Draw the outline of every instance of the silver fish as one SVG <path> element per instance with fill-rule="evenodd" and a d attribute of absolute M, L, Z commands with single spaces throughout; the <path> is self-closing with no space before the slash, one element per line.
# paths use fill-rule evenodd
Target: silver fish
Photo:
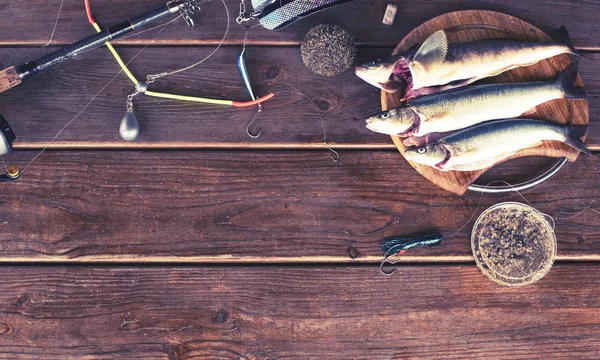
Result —
<path fill-rule="evenodd" d="M 394 58 L 381 62 L 372 62 L 356 67 L 356 75 L 367 82 L 388 92 L 396 92 L 404 86 L 407 90 L 403 100 L 452 88 L 464 86 L 484 78 L 491 77 L 515 68 L 533 65 L 542 60 L 561 54 L 579 55 L 571 44 L 567 30 L 564 26 L 559 29 L 556 43 L 538 43 L 499 39 L 483 40 L 461 43 L 449 43 L 445 32 L 441 30 L 432 34 L 413 55 L 409 53 L 402 55 L 398 55 L 395 62 L 389 61 Z"/>
<path fill-rule="evenodd" d="M 549 140 L 562 142 L 589 155 L 590 151 L 580 138 L 586 134 L 587 125 L 563 126 L 539 120 L 519 119 L 506 119 L 484 123 L 459 131 L 430 144 L 406 149 L 405 158 L 410 161 L 434 167 L 442 171 L 456 170 L 461 171 L 473 171 L 487 168 L 502 160 L 511 156 L 522 149 L 539 145 L 543 141 Z"/>
<path fill-rule="evenodd" d="M 368 129 L 384 134 L 406 136 L 410 135 L 421 136 L 438 132 L 447 132 L 468 127 L 489 120 L 513 118 L 526 115 L 535 111 L 536 106 L 549 101 L 562 98 L 575 99 L 586 99 L 585 89 L 576 86 L 577 72 L 576 65 L 571 65 L 557 76 L 555 81 L 479 85 L 451 91 L 447 91 L 416 98 L 399 108 L 386 111 L 366 119 Z"/>

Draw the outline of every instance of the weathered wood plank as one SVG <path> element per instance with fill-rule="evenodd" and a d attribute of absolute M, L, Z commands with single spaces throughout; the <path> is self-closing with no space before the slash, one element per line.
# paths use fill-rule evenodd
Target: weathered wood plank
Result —
<path fill-rule="evenodd" d="M 470 234 L 472 222 L 461 228 L 473 216 L 480 214 L 487 207 L 503 201 L 523 201 L 518 195 L 484 196 L 470 194 L 460 197 L 444 191 L 424 180 L 395 152 L 342 152 L 338 163 L 331 162 L 327 150 L 309 152 L 193 152 L 189 151 L 145 152 L 47 152 L 25 171 L 20 180 L 0 185 L 0 225 L 0 262 L 203 262 L 210 263 L 249 262 L 379 262 L 382 254 L 377 245 L 384 237 L 436 230 L 444 231 L 448 238 L 442 246 L 412 250 L 403 259 L 407 261 L 471 261 Z M 582 156 L 549 181 L 523 194 L 539 210 L 559 218 L 556 227 L 559 259 L 600 259 L 600 215 L 589 210 L 577 215 L 588 203 L 599 210 L 597 195 L 599 158 Z M 514 183 L 541 173 L 550 166 L 551 159 L 516 159 L 500 166 L 481 180 L 482 185 L 499 178 Z M 35 153 L 20 152 L 4 158 L 9 163 L 26 164 Z"/>
<path fill-rule="evenodd" d="M 600 30 L 596 15 L 600 9 L 600 4 L 592 1 L 566 0 L 557 1 L 533 0 L 522 1 L 488 0 L 426 0 L 407 3 L 395 1 L 399 7 L 399 14 L 393 26 L 386 26 L 381 23 L 385 9 L 389 1 L 378 0 L 372 1 L 359 0 L 320 13 L 303 20 L 282 31 L 276 32 L 255 28 L 248 40 L 251 44 L 297 45 L 311 27 L 321 23 L 338 23 L 354 34 L 359 43 L 380 46 L 395 46 L 411 30 L 428 19 L 449 12 L 468 9 L 493 10 L 520 17 L 547 32 L 557 28 L 563 24 L 570 29 L 575 45 L 581 48 L 600 50 L 600 42 L 596 35 Z M 49 40 L 61 0 L 30 0 L 26 2 L 4 2 L 0 4 L 0 11 L 5 19 L 0 25 L 0 45 L 44 45 Z M 192 31 L 181 21 L 177 21 L 165 29 L 156 40 L 160 44 L 179 44 L 183 45 L 216 44 L 221 40 L 225 27 L 225 12 L 220 1 L 214 0 L 203 6 L 202 14 L 195 16 L 198 26 Z M 92 6 L 96 19 L 105 26 L 109 26 L 163 4 L 166 0 L 130 0 L 124 1 L 92 0 Z M 54 40 L 56 44 L 67 44 L 93 32 L 87 21 L 82 0 L 66 0 Z M 225 0 L 232 17 L 230 34 L 226 43 L 241 44 L 246 30 L 233 21 L 239 10 L 239 0 Z M 127 44 L 137 44 L 146 42 L 154 36 L 154 31 L 122 41 Z"/>
<path fill-rule="evenodd" d="M 271 48 L 259 47 L 249 49 L 248 64 L 257 94 L 276 92 L 276 98 L 265 104 L 265 111 L 258 116 L 254 131 L 263 130 L 260 139 L 252 139 L 246 135 L 246 126 L 256 109 L 237 109 L 161 100 L 143 97 L 134 104 L 142 130 L 138 142 L 128 143 L 121 140 L 117 131 L 125 110 L 126 95 L 133 91 L 133 86 L 123 74 L 100 95 L 81 116 L 66 129 L 51 147 L 60 148 L 125 148 L 276 148 L 321 147 L 323 139 L 322 128 L 315 107 L 298 93 L 307 94 L 321 111 L 330 143 L 338 147 L 384 148 L 395 149 L 390 137 L 371 132 L 364 127 L 364 118 L 380 110 L 379 91 L 358 78 L 350 71 L 333 78 L 324 78 L 314 75 L 303 65 L 297 48 Z M 43 76 L 35 77 L 0 96 L 0 110 L 12 125 L 19 139 L 16 146 L 22 148 L 43 148 L 60 131 L 119 70 L 107 50 L 99 50 L 51 70 Z M 240 48 L 224 48 L 212 59 L 194 70 L 159 81 L 151 88 L 161 91 L 218 98 L 249 99 L 234 63 Z M 193 49 L 187 48 L 149 48 L 131 64 L 131 69 L 142 79 L 148 74 L 189 65 L 210 52 L 210 48 Z M 595 118 L 600 111 L 600 76 L 598 70 L 599 53 L 592 60 L 581 59 L 581 76 L 590 92 L 591 127 L 587 143 L 600 151 L 600 129 Z M 46 50 L 13 48 L 0 50 L 0 65 L 22 62 Z M 362 49 L 360 59 L 368 59 L 392 53 L 390 49 Z M 122 49 L 125 59 L 132 59 L 140 49 Z"/>
<path fill-rule="evenodd" d="M 600 328 L 597 265 L 556 265 L 547 276 L 535 285 L 512 289 L 502 288 L 488 281 L 474 266 L 404 266 L 392 277 L 380 276 L 376 267 L 303 267 L 101 268 L 3 267 L 4 280 L 0 286 L 0 356 L 13 359 L 193 359 L 265 359 L 288 358 L 317 359 L 341 358 L 364 359 L 414 358 L 459 359 L 529 359 L 534 358 L 573 359 L 595 359 L 600 348 Z"/>

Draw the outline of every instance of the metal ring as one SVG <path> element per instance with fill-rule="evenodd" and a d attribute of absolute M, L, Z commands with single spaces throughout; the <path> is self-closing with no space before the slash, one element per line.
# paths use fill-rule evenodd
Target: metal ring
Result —
<path fill-rule="evenodd" d="M 562 167 L 568 161 L 567 157 L 561 157 L 553 167 L 543 174 L 533 179 L 511 186 L 506 185 L 500 186 L 484 186 L 475 184 L 471 184 L 468 188 L 468 190 L 479 193 L 496 194 L 506 193 L 520 191 L 530 188 L 543 182 L 547 180 L 559 171 Z"/>

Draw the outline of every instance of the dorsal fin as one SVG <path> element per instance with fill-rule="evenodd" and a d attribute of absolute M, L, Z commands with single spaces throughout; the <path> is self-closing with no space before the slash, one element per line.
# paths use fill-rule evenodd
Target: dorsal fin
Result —
<path fill-rule="evenodd" d="M 418 50 L 414 57 L 413 62 L 417 64 L 424 69 L 427 70 L 440 64 L 445 60 L 448 50 L 448 42 L 446 34 L 443 30 L 439 30 L 426 39 L 425 41 Z"/>

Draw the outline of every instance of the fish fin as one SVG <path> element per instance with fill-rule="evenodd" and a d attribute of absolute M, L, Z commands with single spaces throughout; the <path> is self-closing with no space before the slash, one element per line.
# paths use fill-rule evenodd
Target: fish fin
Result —
<path fill-rule="evenodd" d="M 444 91 L 454 90 L 471 84 L 481 79 L 477 77 L 470 78 L 461 80 L 457 80 L 441 86 L 429 87 L 420 88 L 419 91 L 421 95 L 429 95 Z"/>
<path fill-rule="evenodd" d="M 426 39 L 415 55 L 413 60 L 413 64 L 417 64 L 425 70 L 440 64 L 445 60 L 448 50 L 448 42 L 446 34 L 443 30 L 439 30 Z"/>
<path fill-rule="evenodd" d="M 588 155 L 591 155 L 591 151 L 589 149 L 585 144 L 580 138 L 586 135 L 587 131 L 587 125 L 572 125 L 567 127 L 568 135 L 565 142 L 572 147 L 583 152 Z"/>
<path fill-rule="evenodd" d="M 407 102 L 422 95 L 420 90 L 418 90 L 408 89 L 400 101 L 403 102 Z"/>
<path fill-rule="evenodd" d="M 560 87 L 563 91 L 566 99 L 583 100 L 587 99 L 587 95 L 585 89 L 576 85 L 577 77 L 578 77 L 577 64 L 572 64 L 569 66 L 558 75 L 556 81 Z"/>
<path fill-rule="evenodd" d="M 411 146 L 421 146 L 432 143 L 436 142 L 449 135 L 454 132 L 444 132 L 442 133 L 436 132 L 431 133 L 421 136 L 412 136 L 408 138 L 403 141 L 404 146 L 408 147 Z"/>
<path fill-rule="evenodd" d="M 564 45 L 568 47 L 570 51 L 570 57 L 573 62 L 577 62 L 579 56 L 583 56 L 575 49 L 572 42 L 571 37 L 567 29 L 564 25 L 560 25 L 562 26 L 556 31 L 554 33 L 552 37 L 556 43 Z"/>

